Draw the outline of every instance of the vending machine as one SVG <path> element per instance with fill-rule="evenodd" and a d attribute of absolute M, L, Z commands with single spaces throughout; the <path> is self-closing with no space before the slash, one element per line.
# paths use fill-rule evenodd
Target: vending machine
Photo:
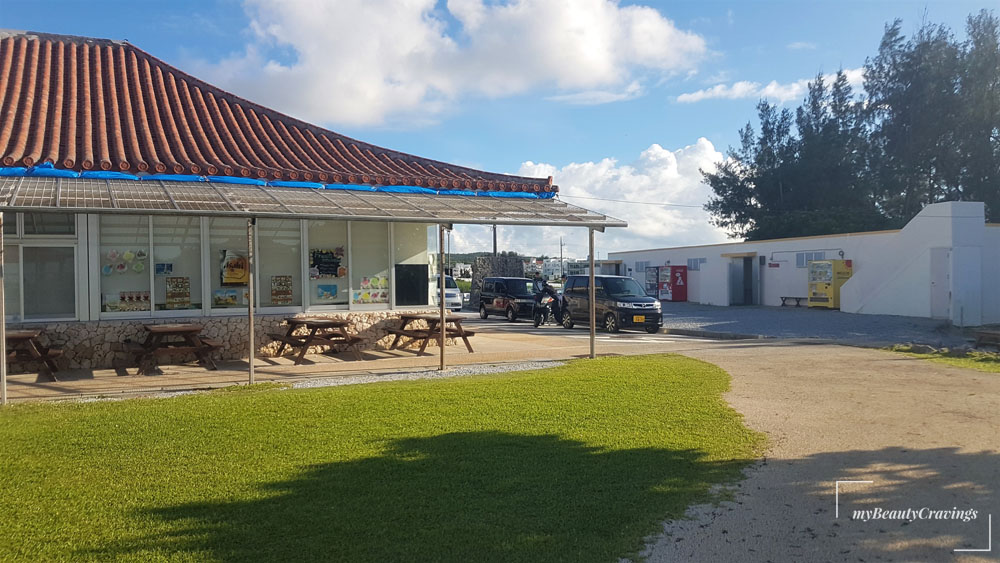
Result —
<path fill-rule="evenodd" d="M 687 301 L 687 266 L 662 266 L 659 271 L 659 292 L 658 297 L 660 300 L 678 302 Z"/>
<path fill-rule="evenodd" d="M 852 260 L 817 260 L 808 262 L 808 307 L 823 307 L 833 309 L 840 309 L 839 299 L 841 286 L 852 276 Z"/>
<path fill-rule="evenodd" d="M 652 297 L 657 297 L 659 292 L 659 267 L 653 266 L 647 266 L 645 269 L 645 282 L 644 286 L 647 294 Z"/>

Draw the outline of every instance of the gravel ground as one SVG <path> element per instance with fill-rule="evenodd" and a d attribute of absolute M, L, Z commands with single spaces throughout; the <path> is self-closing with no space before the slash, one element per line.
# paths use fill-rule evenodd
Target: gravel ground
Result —
<path fill-rule="evenodd" d="M 964 344 L 968 341 L 961 331 L 940 320 L 899 316 L 851 314 L 833 310 L 787 307 L 764 307 L 760 306 L 724 307 L 685 303 L 664 303 L 664 326 L 670 328 L 787 338 L 811 338 L 828 339 L 855 345 L 888 345 L 900 343 L 917 343 L 940 347 L 951 347 Z"/>
<path fill-rule="evenodd" d="M 532 361 L 504 364 L 491 364 L 464 366 L 450 368 L 440 371 L 434 368 L 396 372 L 373 373 L 326 378 L 313 378 L 293 383 L 292 388 L 311 388 L 390 381 L 407 381 L 423 379 L 433 379 L 486 374 L 533 370 L 551 368 L 566 365 L 562 362 L 550 361 Z"/>
<path fill-rule="evenodd" d="M 683 354 L 716 364 L 732 374 L 732 387 L 725 397 L 752 428 L 768 433 L 767 457 L 747 471 L 748 479 L 734 485 L 730 501 L 692 507 L 685 518 L 667 523 L 645 552 L 647 563 L 694 561 L 755 563 L 797 561 L 849 563 L 868 562 L 997 562 L 1000 515 L 1000 451 L 996 435 L 1000 424 L 1000 379 L 993 374 L 948 366 L 889 352 L 833 345 L 803 345 L 788 341 L 736 341 L 728 343 L 692 344 Z M 911 521 L 895 519 L 855 519 L 853 510 L 877 508 L 885 510 L 976 510 L 974 520 L 920 518 Z M 984 550 L 991 545 L 993 552 L 953 552 L 953 548 Z M 838 487 L 837 480 L 873 481 Z"/>

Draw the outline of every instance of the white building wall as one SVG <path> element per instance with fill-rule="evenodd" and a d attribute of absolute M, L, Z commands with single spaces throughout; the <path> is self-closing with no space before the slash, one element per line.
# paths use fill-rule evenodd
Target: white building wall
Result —
<path fill-rule="evenodd" d="M 1000 324 L 1000 224 L 986 225 L 984 232 L 984 244 L 982 248 L 982 324 Z"/>
<path fill-rule="evenodd" d="M 755 265 L 764 256 L 766 262 L 760 267 L 763 305 L 780 305 L 782 296 L 806 297 L 808 268 L 797 268 L 796 254 L 802 252 L 823 252 L 826 259 L 852 259 L 853 275 L 841 290 L 841 309 L 846 312 L 932 317 L 932 279 L 945 284 L 943 316 L 955 324 L 971 326 L 1000 322 L 1000 240 L 1000 225 L 986 225 L 984 205 L 977 202 L 948 202 L 928 206 L 901 230 L 785 239 L 609 253 L 609 259 L 622 259 L 626 268 L 634 268 L 637 262 L 649 261 L 649 265 L 687 265 L 688 259 L 705 258 L 698 271 L 689 271 L 689 301 L 715 305 L 729 305 L 728 254 L 755 255 Z M 940 263 L 932 259 L 932 249 L 944 258 Z M 645 274 L 637 270 L 632 274 L 641 281 Z"/>

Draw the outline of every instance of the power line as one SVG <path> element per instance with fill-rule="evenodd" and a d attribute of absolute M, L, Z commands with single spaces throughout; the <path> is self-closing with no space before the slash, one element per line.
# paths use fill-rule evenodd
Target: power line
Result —
<path fill-rule="evenodd" d="M 611 202 L 632 204 L 649 205 L 667 206 L 671 207 L 692 208 L 702 209 L 704 207 L 700 205 L 694 205 L 678 204 L 658 202 L 647 202 L 623 200 L 605 198 L 559 194 L 562 197 L 567 197 L 581 199 L 595 200 Z"/>

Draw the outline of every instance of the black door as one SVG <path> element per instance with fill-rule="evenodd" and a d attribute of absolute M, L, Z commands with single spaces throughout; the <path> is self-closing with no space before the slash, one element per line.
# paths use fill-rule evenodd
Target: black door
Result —
<path fill-rule="evenodd" d="M 754 304 L 753 285 L 753 279 L 754 257 L 743 257 L 743 304 Z"/>

